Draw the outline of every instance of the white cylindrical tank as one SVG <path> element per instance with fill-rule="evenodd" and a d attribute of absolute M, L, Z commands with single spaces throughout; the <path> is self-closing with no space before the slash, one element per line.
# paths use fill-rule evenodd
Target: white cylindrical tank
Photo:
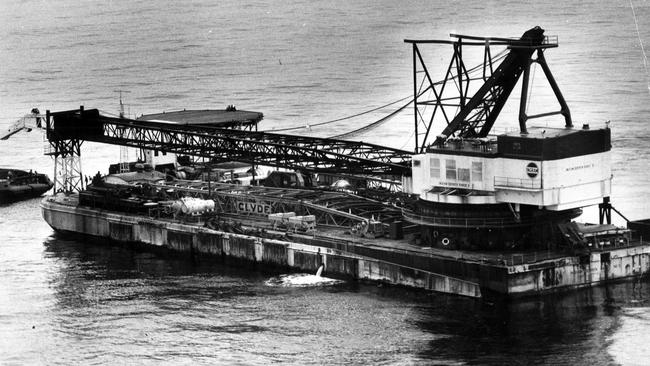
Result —
<path fill-rule="evenodd" d="M 171 206 L 175 208 L 178 207 L 183 214 L 191 214 L 214 210 L 215 206 L 215 202 L 212 200 L 206 200 L 198 198 L 187 197 L 183 197 Z"/>

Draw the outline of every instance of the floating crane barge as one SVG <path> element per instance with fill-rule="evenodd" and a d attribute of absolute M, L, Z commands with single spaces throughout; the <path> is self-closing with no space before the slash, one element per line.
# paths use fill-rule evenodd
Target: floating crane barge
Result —
<path fill-rule="evenodd" d="M 610 162 L 611 144 L 609 127 L 573 126 L 570 112 L 544 58 L 545 49 L 557 47 L 557 40 L 543 35 L 543 30 L 536 26 L 517 39 L 452 35 L 452 40 L 406 40 L 413 48 L 415 127 L 415 152 L 359 142 L 259 132 L 256 127 L 262 116 L 256 112 L 224 111 L 190 111 L 150 116 L 136 120 L 103 116 L 96 110 L 81 109 L 46 114 L 46 128 L 55 161 L 55 194 L 42 200 L 43 218 L 57 231 L 169 249 L 198 256 L 218 256 L 296 270 L 314 271 L 323 264 L 325 274 L 408 286 L 473 297 L 489 295 L 522 296 L 589 286 L 609 281 L 643 276 L 650 272 L 650 244 L 642 239 L 650 234 L 647 221 L 628 222 L 627 228 L 611 225 L 611 171 Z M 78 160 L 82 141 L 102 142 L 161 152 L 182 154 L 213 162 L 233 161 L 299 170 L 303 175 L 344 176 L 362 184 L 347 186 L 306 184 L 247 186 L 217 182 L 209 177 L 198 180 L 169 179 L 150 170 L 96 177 L 85 187 Z M 526 109 L 531 63 L 540 64 L 561 110 L 529 116 Z M 496 135 L 489 134 L 504 104 L 522 75 L 522 87 L 518 131 Z M 420 50 L 428 44 L 451 44 L 454 52 L 444 80 L 434 83 Z M 480 67 L 467 69 L 463 61 L 463 47 L 484 47 L 484 60 Z M 600 223 L 583 224 L 572 221 L 588 206 L 599 205 Z M 562 115 L 565 125 L 557 127 L 527 126 L 529 119 Z M 444 122 L 443 132 L 432 138 L 433 127 Z M 491 47 L 503 46 L 507 51 L 493 55 Z"/>

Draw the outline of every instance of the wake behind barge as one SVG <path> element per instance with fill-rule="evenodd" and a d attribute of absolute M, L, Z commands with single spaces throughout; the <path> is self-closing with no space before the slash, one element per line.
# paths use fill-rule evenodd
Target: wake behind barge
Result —
<path fill-rule="evenodd" d="M 626 229 L 611 224 L 610 128 L 574 127 L 570 113 L 545 61 L 543 51 L 558 44 L 536 26 L 518 39 L 470 37 L 452 34 L 454 41 L 406 41 L 413 45 L 416 153 L 359 142 L 257 132 L 261 114 L 237 111 L 187 111 L 134 120 L 101 116 L 96 109 L 46 113 L 47 133 L 58 170 L 54 196 L 45 198 L 41 205 L 44 219 L 56 230 L 127 243 L 137 243 L 200 255 L 232 258 L 298 270 L 314 271 L 322 265 L 325 274 L 379 281 L 480 298 L 493 293 L 508 296 L 532 295 L 646 275 L 650 270 L 650 244 L 642 239 L 650 234 L 647 221 L 628 222 Z M 161 152 L 187 155 L 206 173 L 194 180 L 179 179 L 180 175 L 168 169 L 159 174 L 152 168 L 97 177 L 85 188 L 78 162 L 82 140 L 136 147 L 155 155 Z M 560 111 L 528 116 L 525 110 L 530 63 L 540 64 L 560 106 Z M 224 183 L 211 163 L 230 160 L 300 170 L 294 173 L 276 171 L 263 180 L 251 179 L 252 185 Z M 523 74 L 519 131 L 494 135 L 488 134 L 509 95 Z M 419 48 L 431 44 L 454 44 L 454 53 L 444 82 L 432 82 Z M 483 67 L 466 69 L 462 57 L 461 47 L 480 46 L 485 50 Z M 527 120 L 557 114 L 565 118 L 563 127 L 527 127 Z M 581 224 L 573 221 L 587 206 L 600 205 L 600 224 Z M 428 140 L 434 124 L 441 119 L 447 125 L 431 144 Z M 491 46 L 506 46 L 505 52 L 492 56 Z M 446 95 L 452 87 L 445 88 L 446 82 L 457 86 L 455 96 Z M 189 118 L 212 123 L 184 123 Z"/>

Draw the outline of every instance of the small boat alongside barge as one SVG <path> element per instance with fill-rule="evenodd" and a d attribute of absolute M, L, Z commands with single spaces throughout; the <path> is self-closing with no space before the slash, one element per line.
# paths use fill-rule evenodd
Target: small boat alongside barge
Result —
<path fill-rule="evenodd" d="M 0 203 L 7 203 L 37 197 L 42 195 L 53 187 L 53 183 L 47 175 L 29 171 L 29 172 L 17 169 L 0 168 Z"/>

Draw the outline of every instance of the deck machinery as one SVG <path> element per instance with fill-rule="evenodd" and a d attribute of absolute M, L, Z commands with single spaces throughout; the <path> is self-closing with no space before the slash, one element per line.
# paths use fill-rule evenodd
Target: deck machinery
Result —
<path fill-rule="evenodd" d="M 405 190 L 419 195 L 416 209 L 405 212 L 405 220 L 421 225 L 422 242 L 435 246 L 462 249 L 498 250 L 555 249 L 561 245 L 579 245 L 580 241 L 568 227 L 571 219 L 580 215 L 582 207 L 601 203 L 601 210 L 609 210 L 609 198 L 612 175 L 610 165 L 610 131 L 608 127 L 595 129 L 586 124 L 574 129 L 569 110 L 544 58 L 544 50 L 557 46 L 557 38 L 544 36 L 544 30 L 535 26 L 518 39 L 480 37 L 452 35 L 453 40 L 427 41 L 405 40 L 413 46 L 413 53 L 416 137 L 416 152 L 412 160 L 412 177 L 405 180 Z M 526 110 L 531 66 L 535 63 L 540 65 L 560 107 L 558 111 L 528 116 Z M 450 44 L 453 48 L 453 55 L 443 82 L 433 82 L 420 50 L 428 44 Z M 522 82 L 519 116 L 519 131 L 490 136 L 494 123 L 520 78 Z M 480 67 L 468 70 L 463 62 L 463 50 L 467 47 L 484 47 L 484 62 Z M 564 127 L 527 127 L 528 119 L 560 115 L 564 118 Z M 430 133 L 436 120 L 447 122 L 443 131 L 433 139 Z M 504 46 L 510 52 L 493 55 L 490 48 L 495 45 Z M 428 89 L 432 98 L 416 98 Z M 423 74 L 421 82 L 416 79 Z"/>

